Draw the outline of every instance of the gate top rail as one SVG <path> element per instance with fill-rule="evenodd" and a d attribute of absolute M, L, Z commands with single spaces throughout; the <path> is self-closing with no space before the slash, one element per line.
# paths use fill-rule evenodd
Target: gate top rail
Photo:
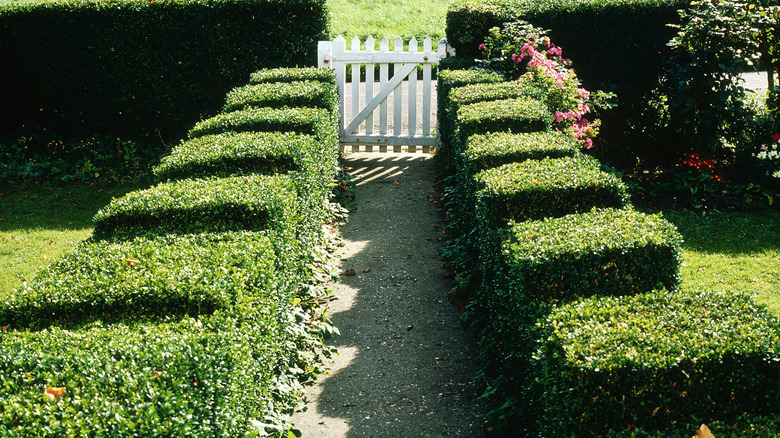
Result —
<path fill-rule="evenodd" d="M 423 146 L 424 151 L 437 144 L 438 138 L 432 125 L 432 116 L 435 106 L 431 104 L 434 84 L 431 73 L 431 65 L 448 56 L 446 40 L 441 40 L 434 51 L 431 38 L 424 38 L 422 51 L 418 51 L 418 41 L 413 37 L 408 44 L 408 49 L 404 51 L 404 44 L 400 37 L 395 38 L 392 51 L 387 37 L 381 39 L 377 50 L 374 38 L 370 36 L 366 39 L 365 49 L 361 51 L 361 40 L 357 37 L 352 38 L 350 50 L 343 36 L 338 36 L 332 41 L 320 41 L 318 45 L 318 67 L 335 68 L 339 92 L 340 138 L 341 145 L 379 145 L 381 150 L 392 144 L 398 150 L 402 144 L 410 147 Z M 422 63 L 422 93 L 418 97 L 418 67 Z M 351 86 L 347 88 L 347 65 L 351 65 Z M 365 65 L 365 82 L 361 83 L 361 65 Z M 374 66 L 378 66 L 379 77 L 375 80 Z M 380 116 L 374 120 L 375 111 Z M 392 118 L 388 118 L 388 112 L 392 112 Z M 394 105 L 388 106 L 389 99 Z M 348 107 L 351 111 L 347 118 Z M 418 124 L 418 113 L 421 120 Z M 417 131 L 420 124 L 421 132 Z"/>

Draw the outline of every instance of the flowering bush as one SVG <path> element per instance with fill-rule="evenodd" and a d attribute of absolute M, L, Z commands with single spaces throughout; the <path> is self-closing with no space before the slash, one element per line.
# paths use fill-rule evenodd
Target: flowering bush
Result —
<path fill-rule="evenodd" d="M 571 67 L 571 61 L 562 57 L 562 48 L 553 44 L 543 30 L 525 22 L 506 23 L 504 29 L 492 28 L 485 43 L 479 46 L 485 56 L 482 62 L 491 68 L 504 72 L 507 76 L 522 82 L 533 83 L 546 91 L 545 102 L 553 113 L 557 129 L 570 134 L 587 148 L 592 147 L 592 139 L 598 133 L 599 121 L 585 115 L 595 115 L 594 107 L 609 107 L 612 95 L 601 92 L 592 93 L 583 88 L 575 72 Z"/>

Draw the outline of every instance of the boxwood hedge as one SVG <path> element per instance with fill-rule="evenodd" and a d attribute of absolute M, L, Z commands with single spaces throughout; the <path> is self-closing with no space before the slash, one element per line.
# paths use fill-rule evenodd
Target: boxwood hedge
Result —
<path fill-rule="evenodd" d="M 523 97 L 519 98 L 487 101 L 461 106 L 457 111 L 457 123 L 455 144 L 465 143 L 466 139 L 474 134 L 494 132 L 525 132 L 544 131 L 549 129 L 552 123 L 552 115 L 545 104 L 539 100 L 531 97 Z"/>
<path fill-rule="evenodd" d="M 757 305 L 748 296 L 724 292 L 694 291 L 671 293 L 662 291 L 634 296 L 585 299 L 558 307 L 542 322 L 540 347 L 536 359 L 541 388 L 539 426 L 543 433 L 557 434 L 564 429 L 571 436 L 585 436 L 613 429 L 622 431 L 637 426 L 649 431 L 661 430 L 672 436 L 689 436 L 701 422 L 718 421 L 732 426 L 735 430 L 750 424 L 736 422 L 742 414 L 775 415 L 780 406 L 780 324 L 766 309 Z M 676 430 L 666 430 L 670 424 L 676 424 Z M 722 436 L 732 436 L 730 429 Z"/>
<path fill-rule="evenodd" d="M 511 163 L 482 171 L 475 176 L 479 189 L 476 195 L 476 209 L 478 220 L 487 226 L 494 226 L 506 223 L 510 220 L 520 221 L 542 219 L 546 217 L 555 217 L 573 213 L 590 211 L 593 207 L 606 208 L 611 207 L 620 208 L 628 204 L 629 198 L 626 187 L 617 177 L 601 170 L 598 161 L 591 157 L 580 154 L 573 157 L 525 161 L 520 163 Z"/>
<path fill-rule="evenodd" d="M 300 170 L 305 166 L 306 155 L 313 155 L 320 147 L 320 143 L 315 140 L 313 136 L 290 133 L 268 132 L 245 132 L 239 133 L 229 132 L 224 134 L 208 135 L 188 140 L 177 146 L 153 168 L 154 175 L 161 181 L 170 179 L 199 178 L 214 176 L 232 176 L 238 174 L 260 173 L 269 174 L 285 173 Z"/>
<path fill-rule="evenodd" d="M 231 112 L 253 107 L 270 107 L 274 108 L 297 107 L 305 107 L 329 109 L 335 111 L 338 107 L 338 99 L 337 89 L 331 84 L 314 81 L 299 81 L 297 82 L 273 82 L 250 85 L 235 88 L 228 93 L 222 112 Z"/>
<path fill-rule="evenodd" d="M 250 75 L 250 84 L 256 84 L 272 82 L 285 82 L 316 81 L 336 85 L 336 78 L 334 69 L 312 67 L 299 67 L 295 68 L 282 68 L 264 69 L 254 72 Z"/>
<path fill-rule="evenodd" d="M 516 134 L 504 132 L 473 135 L 468 139 L 466 149 L 461 155 L 463 164 L 464 172 L 475 176 L 478 171 L 515 162 L 522 162 L 529 159 L 540 160 L 546 158 L 559 158 L 572 157 L 581 149 L 581 145 L 570 136 L 559 132 L 548 131 L 544 132 L 518 133 Z"/>
<path fill-rule="evenodd" d="M 131 192 L 121 198 L 116 198 L 94 216 L 94 237 L 98 239 L 121 236 L 130 237 L 146 233 L 167 234 L 171 233 L 184 234 L 208 231 L 273 230 L 288 233 L 298 225 L 298 219 L 296 195 L 297 187 L 287 175 L 268 176 L 260 175 L 248 175 L 237 177 L 197 179 L 190 179 L 161 183 L 149 189 Z"/>
<path fill-rule="evenodd" d="M 292 132 L 313 135 L 319 140 L 327 143 L 337 141 L 337 127 L 335 123 L 335 116 L 331 111 L 315 108 L 290 108 L 278 109 L 261 107 L 263 108 L 248 108 L 243 110 L 219 114 L 196 124 L 189 132 L 189 138 L 232 132 L 265 131 Z"/>
<path fill-rule="evenodd" d="M 0 385 L 4 390 L 0 401 L 0 437 L 28 436 L 47 437 L 79 436 L 226 437 L 248 436 L 259 429 L 252 422 L 273 414 L 275 366 L 285 351 L 279 344 L 284 340 L 272 303 L 267 306 L 256 306 L 242 318 L 212 317 L 201 319 L 188 318 L 168 323 L 125 323 L 106 325 L 96 323 L 78 330 L 48 329 L 40 332 L 10 331 L 0 336 Z"/>
<path fill-rule="evenodd" d="M 239 232 L 219 234 L 212 233 L 190 236 L 140 237 L 130 241 L 100 241 L 82 243 L 77 250 L 61 259 L 0 303 L 0 325 L 13 328 L 37 330 L 54 324 L 61 327 L 69 327 L 86 322 L 131 319 L 152 319 L 188 315 L 192 317 L 210 314 L 217 310 L 230 313 L 252 297 L 263 296 L 268 306 L 273 306 L 280 298 L 275 272 L 277 265 L 275 249 L 269 237 L 262 233 Z"/>
<path fill-rule="evenodd" d="M 579 214 L 572 214 L 561 217 L 515 223 L 509 226 L 502 239 L 502 265 L 509 266 L 509 273 L 514 285 L 535 300 L 548 301 L 568 300 L 575 296 L 600 295 L 619 295 L 644 292 L 663 287 L 674 291 L 679 283 L 680 252 L 683 239 L 673 225 L 657 215 L 648 215 L 627 209 L 602 209 Z"/>
<path fill-rule="evenodd" d="M 446 70 L 438 72 L 437 91 L 437 117 L 439 134 L 443 155 L 449 154 L 448 149 L 451 149 L 451 127 L 454 122 L 452 119 L 455 115 L 450 116 L 446 114 L 450 94 L 453 89 L 469 84 L 478 83 L 491 83 L 500 82 L 505 80 L 501 74 L 485 69 L 475 69 L 473 70 Z"/>

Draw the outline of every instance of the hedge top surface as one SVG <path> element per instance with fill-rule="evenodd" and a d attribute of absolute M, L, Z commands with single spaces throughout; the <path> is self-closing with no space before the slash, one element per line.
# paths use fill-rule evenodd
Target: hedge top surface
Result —
<path fill-rule="evenodd" d="M 254 84 L 280 82 L 317 81 L 335 85 L 336 81 L 335 70 L 327 68 L 307 67 L 300 67 L 296 68 L 286 68 L 264 69 L 255 72 L 250 75 L 250 84 Z"/>
<path fill-rule="evenodd" d="M 470 69 L 466 70 L 462 69 L 457 69 L 455 70 L 446 70 L 439 72 L 439 81 L 445 83 L 451 87 L 460 87 L 468 84 L 481 83 L 495 83 L 505 81 L 505 78 L 500 73 L 485 69 Z"/>
<path fill-rule="evenodd" d="M 504 251 L 515 261 L 522 259 L 531 263 L 544 260 L 551 255 L 564 253 L 575 254 L 599 253 L 607 249 L 622 249 L 655 246 L 659 247 L 668 246 L 676 250 L 681 246 L 683 241 L 675 226 L 658 215 L 649 215 L 629 209 L 609 209 L 595 209 L 587 213 L 573 214 L 555 218 L 546 218 L 542 220 L 510 223 L 504 243 Z"/>
<path fill-rule="evenodd" d="M 549 131 L 545 132 L 517 133 L 519 134 L 505 133 L 476 134 L 468 138 L 467 149 L 462 154 L 464 161 L 472 163 L 480 169 L 495 167 L 512 162 L 519 162 L 529 159 L 558 158 L 575 155 L 582 147 L 577 141 L 570 136 L 562 133 Z"/>
<path fill-rule="evenodd" d="M 211 313 L 219 309 L 229 312 L 239 303 L 252 297 L 264 296 L 264 306 L 273 306 L 276 300 L 272 285 L 276 257 L 273 245 L 265 233 L 230 232 L 180 236 L 169 235 L 152 239 L 140 237 L 130 241 L 88 241 L 39 274 L 30 282 L 0 303 L 0 325 L 9 325 L 14 329 L 38 329 L 54 324 L 66 326 L 99 320 L 110 321 L 151 317 L 196 316 Z"/>
<path fill-rule="evenodd" d="M 479 172 L 476 176 L 477 181 L 484 185 L 484 190 L 493 193 L 514 194 L 518 192 L 525 192 L 573 189 L 588 186 L 607 187 L 611 186 L 622 188 L 621 192 L 624 199 L 628 203 L 628 195 L 624 186 L 618 177 L 600 170 L 600 163 L 595 158 L 581 154 L 570 157 L 536 160 L 529 160 L 517 163 L 511 163 Z"/>
<path fill-rule="evenodd" d="M 328 110 L 317 108 L 286 108 L 280 109 L 260 107 L 261 108 L 249 108 L 228 113 L 223 113 L 197 123 L 189 132 L 189 139 L 206 135 L 233 132 L 260 131 L 291 132 L 313 135 L 320 139 L 326 139 L 337 135 L 334 114 Z"/>
<path fill-rule="evenodd" d="M 719 361 L 728 356 L 756 356 L 780 362 L 780 326 L 776 318 L 746 295 L 725 292 L 689 291 L 674 293 L 659 292 L 620 297 L 602 297 L 585 299 L 555 308 L 544 324 L 549 336 L 560 339 L 564 350 L 564 359 L 570 366 L 595 372 L 621 368 L 634 368 L 645 369 L 673 367 L 681 363 L 702 363 L 706 361 Z"/>
<path fill-rule="evenodd" d="M 163 158 L 153 171 L 159 180 L 190 177 L 226 176 L 245 173 L 285 173 L 302 168 L 304 156 L 314 154 L 320 146 L 313 136 L 291 133 L 265 132 L 247 132 L 237 133 L 229 132 L 224 134 L 208 135 L 185 141 L 173 149 L 170 155 Z"/>
<path fill-rule="evenodd" d="M 526 96 L 518 98 L 489 101 L 484 101 L 462 106 L 457 111 L 457 118 L 462 130 L 461 135 L 465 134 L 469 135 L 477 133 L 498 132 L 524 132 L 543 131 L 549 129 L 553 120 L 552 115 L 545 103 L 533 97 Z"/>
<path fill-rule="evenodd" d="M 225 178 L 190 179 L 161 183 L 149 189 L 135 191 L 114 200 L 95 215 L 93 219 L 95 223 L 94 237 L 100 239 L 128 233 L 132 236 L 153 233 L 167 234 L 171 233 L 184 234 L 208 231 L 250 230 L 269 229 L 286 230 L 297 222 L 296 208 L 298 208 L 295 182 L 286 175 L 266 176 L 262 174 Z"/>
<path fill-rule="evenodd" d="M 478 83 L 464 85 L 453 89 L 449 96 L 450 101 L 456 108 L 460 106 L 481 102 L 497 100 L 519 98 L 525 96 L 541 99 L 545 98 L 545 92 L 536 85 L 532 83 L 516 81 L 509 81 L 507 82 L 500 82 Z"/>
<path fill-rule="evenodd" d="M 248 85 L 235 88 L 228 93 L 222 111 L 227 112 L 235 111 L 251 107 L 269 107 L 274 108 L 297 107 L 307 107 L 328 109 L 334 111 L 338 108 L 338 94 L 334 85 L 315 81 L 298 81 L 296 82 L 272 82 Z"/>

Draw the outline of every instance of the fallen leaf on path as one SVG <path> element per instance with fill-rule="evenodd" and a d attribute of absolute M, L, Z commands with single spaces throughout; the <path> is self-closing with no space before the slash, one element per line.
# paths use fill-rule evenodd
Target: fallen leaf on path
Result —
<path fill-rule="evenodd" d="M 371 268 L 367 268 L 362 271 L 365 273 L 369 273 L 371 270 Z"/>
<path fill-rule="evenodd" d="M 347 269 L 344 274 L 348 276 L 354 276 L 356 274 L 354 269 Z"/>
<path fill-rule="evenodd" d="M 398 185 L 402 182 L 399 180 L 395 180 L 394 182 L 393 180 L 393 185 Z"/>

